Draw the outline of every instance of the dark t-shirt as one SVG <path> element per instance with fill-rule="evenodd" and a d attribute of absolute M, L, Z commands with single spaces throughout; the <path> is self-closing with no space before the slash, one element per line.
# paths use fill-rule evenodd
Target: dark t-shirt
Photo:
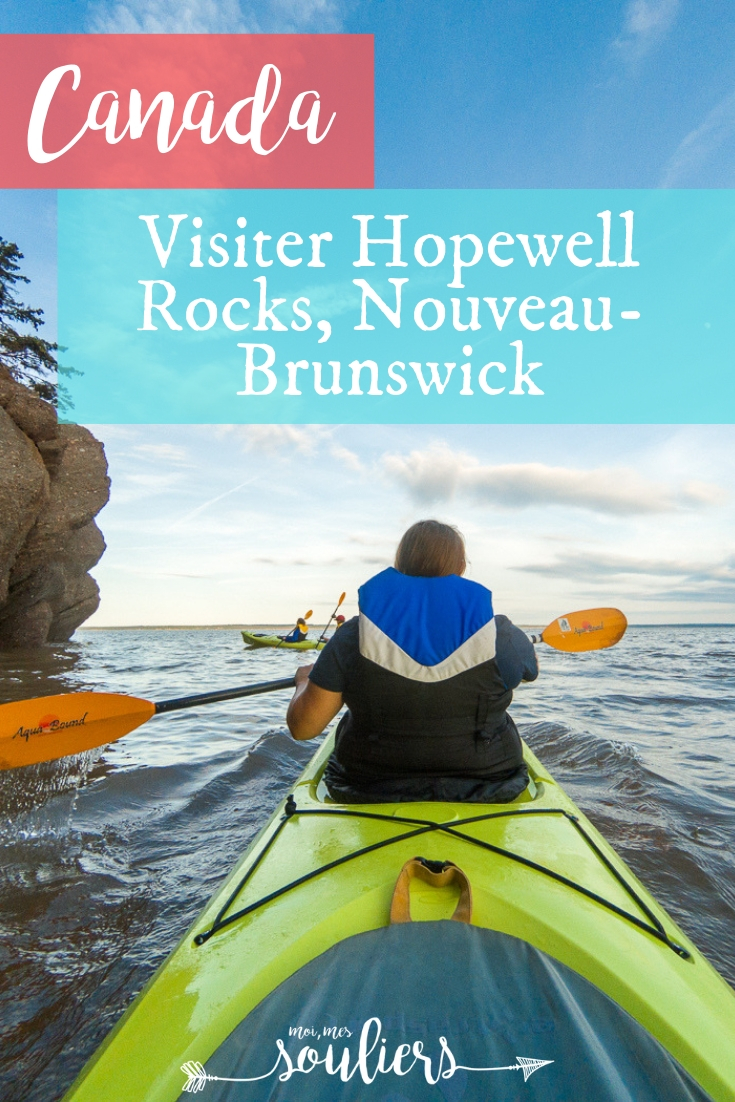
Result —
<path fill-rule="evenodd" d="M 359 653 L 359 617 L 354 617 L 343 625 L 322 650 L 310 675 L 310 680 L 323 689 L 344 694 L 354 682 L 357 672 Z M 514 689 L 523 681 L 534 681 L 538 675 L 538 666 L 534 648 L 527 635 L 503 615 L 495 615 L 497 632 L 496 647 L 496 660 L 501 677 L 507 689 Z"/>

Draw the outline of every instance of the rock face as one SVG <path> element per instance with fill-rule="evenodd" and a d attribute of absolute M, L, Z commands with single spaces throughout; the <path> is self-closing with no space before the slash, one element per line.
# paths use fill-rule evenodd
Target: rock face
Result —
<path fill-rule="evenodd" d="M 104 538 L 93 519 L 109 499 L 109 482 L 103 446 L 84 427 L 58 424 L 54 408 L 14 380 L 0 364 L 0 650 L 37 647 L 47 642 L 64 642 L 99 606 L 99 589 L 87 572 L 98 562 L 105 548 Z"/>

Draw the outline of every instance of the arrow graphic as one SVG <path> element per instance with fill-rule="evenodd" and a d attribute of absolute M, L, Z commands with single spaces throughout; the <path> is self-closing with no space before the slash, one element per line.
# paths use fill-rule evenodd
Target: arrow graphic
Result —
<path fill-rule="evenodd" d="M 189 1093 L 196 1093 L 205 1089 L 207 1082 L 212 1081 L 243 1082 L 254 1082 L 254 1079 L 220 1077 L 208 1074 L 202 1064 L 197 1061 L 189 1061 L 181 1066 L 181 1070 L 187 1077 L 187 1081 L 183 1087 L 183 1091 Z M 480 1072 L 523 1071 L 524 1083 L 538 1070 L 542 1067 L 553 1063 L 555 1061 L 516 1056 L 517 1063 L 512 1065 L 496 1067 L 472 1067 L 457 1065 L 456 1070 L 462 1070 Z M 256 1078 L 260 1079 L 267 1078 L 272 1071 Z"/>
<path fill-rule="evenodd" d="M 531 1075 L 541 1067 L 554 1062 L 552 1061 L 521 1057 L 517 1056 L 516 1059 L 518 1062 L 517 1066 L 523 1071 L 524 1079 L 525 1083 Z"/>
<path fill-rule="evenodd" d="M 274 1073 L 275 1068 L 264 1075 L 253 1078 L 229 1078 L 208 1074 L 202 1064 L 197 1061 L 189 1061 L 180 1067 L 187 1076 L 187 1081 L 182 1088 L 184 1092 L 195 1093 L 205 1089 L 207 1081 L 254 1082 L 267 1078 Z"/>
<path fill-rule="evenodd" d="M 555 1061 L 516 1056 L 517 1063 L 512 1065 L 497 1067 L 470 1067 L 461 1065 L 457 1065 L 456 1070 L 461 1070 L 481 1072 L 510 1071 L 522 1070 L 525 1083 L 533 1073 L 546 1065 L 551 1064 Z"/>

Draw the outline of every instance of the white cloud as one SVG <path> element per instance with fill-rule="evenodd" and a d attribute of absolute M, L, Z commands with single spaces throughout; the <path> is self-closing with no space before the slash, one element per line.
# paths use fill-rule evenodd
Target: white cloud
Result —
<path fill-rule="evenodd" d="M 330 454 L 347 468 L 356 472 L 363 472 L 365 469 L 364 465 L 355 452 L 339 444 L 333 444 L 330 448 Z"/>
<path fill-rule="evenodd" d="M 109 2 L 90 5 L 89 30 L 95 33 L 244 33 L 258 28 L 249 26 L 244 22 L 238 0 L 128 0 L 120 3 Z"/>
<path fill-rule="evenodd" d="M 137 458 L 162 462 L 168 462 L 177 465 L 185 465 L 189 464 L 187 449 L 179 446 L 164 442 L 158 443 L 148 443 L 135 445 L 131 450 L 131 454 Z"/>
<path fill-rule="evenodd" d="M 445 445 L 437 444 L 422 451 L 416 450 L 407 455 L 386 454 L 381 462 L 387 476 L 405 489 L 416 502 L 425 505 L 450 501 L 456 496 L 468 497 L 480 503 L 514 509 L 544 505 L 569 506 L 617 516 L 674 512 L 683 508 L 696 508 L 720 502 L 724 496 L 719 487 L 703 482 L 688 481 L 675 488 L 645 479 L 631 468 L 600 468 L 589 470 L 530 463 L 483 465 L 467 453 L 455 452 Z"/>
<path fill-rule="evenodd" d="M 546 576 L 573 576 L 590 580 L 619 576 L 648 576 L 672 578 L 683 578 L 690 575 L 700 575 L 713 569 L 702 564 L 679 560 L 637 557 L 605 552 L 580 552 L 575 551 L 560 553 L 551 564 L 529 564 L 518 568 L 528 572 L 542 574 Z"/>
<path fill-rule="evenodd" d="M 355 451 L 338 442 L 332 442 L 335 433 L 340 431 L 340 426 L 277 424 L 259 425 L 258 424 L 217 426 L 217 435 L 234 434 L 242 439 L 244 449 L 249 452 L 258 452 L 285 460 L 300 456 L 314 457 L 323 449 L 342 466 L 357 473 L 364 473 L 366 467 Z"/>
<path fill-rule="evenodd" d="M 131 441 L 139 438 L 139 434 L 136 426 L 122 425 L 107 425 L 85 424 L 92 434 L 106 443 L 114 444 L 118 441 Z"/>
<path fill-rule="evenodd" d="M 183 475 L 177 472 L 165 473 L 157 471 L 148 473 L 123 471 L 113 478 L 113 498 L 115 505 L 125 504 L 154 496 L 180 491 L 182 484 Z"/>
<path fill-rule="evenodd" d="M 254 556 L 252 562 L 279 567 L 321 567 L 328 568 L 337 565 L 342 565 L 348 560 L 343 556 L 336 556 L 328 558 L 322 555 L 318 555 L 311 558 L 300 556 L 286 556 L 276 557 L 268 555 Z"/>
<path fill-rule="evenodd" d="M 637 580 L 638 595 L 658 600 L 712 603 L 735 603 L 735 555 L 713 562 L 706 562 L 671 559 L 642 558 L 606 553 L 567 552 L 561 554 L 551 563 L 522 565 L 519 570 L 549 578 L 561 578 L 609 588 L 611 582 L 617 582 L 618 591 L 632 595 Z"/>
<path fill-rule="evenodd" d="M 377 536 L 372 533 L 368 535 L 361 533 L 354 533 L 347 536 L 347 542 L 356 544 L 361 546 L 372 547 L 382 547 L 386 546 L 391 542 L 384 536 Z"/>
<path fill-rule="evenodd" d="M 680 6 L 679 0 L 630 0 L 625 10 L 624 25 L 622 31 L 612 44 L 615 52 L 627 62 L 636 62 L 643 58 L 665 35 L 675 22 Z"/>
<path fill-rule="evenodd" d="M 241 0 L 107 0 L 89 4 L 88 30 L 98 33 L 285 33 L 310 30 L 317 31 L 338 31 L 343 27 L 340 0 Z"/>
<path fill-rule="evenodd" d="M 283 31 L 310 28 L 323 31 L 336 31 L 342 29 L 342 17 L 341 4 L 336 0 L 271 0 L 270 4 L 262 7 L 270 7 L 270 19 L 278 25 L 269 27 L 270 31 L 277 30 Z"/>
<path fill-rule="evenodd" d="M 219 426 L 219 433 L 224 435 L 231 433 L 241 437 L 245 451 L 256 451 L 286 459 L 292 457 L 294 453 L 311 456 L 315 454 L 319 445 L 331 434 L 321 426 L 300 426 L 288 424 L 250 424 L 248 425 L 235 425 Z"/>
<path fill-rule="evenodd" d="M 666 188 L 679 186 L 706 163 L 713 153 L 717 151 L 735 131 L 735 91 L 721 100 L 706 116 L 700 125 L 685 136 L 664 168 L 660 186 Z"/>

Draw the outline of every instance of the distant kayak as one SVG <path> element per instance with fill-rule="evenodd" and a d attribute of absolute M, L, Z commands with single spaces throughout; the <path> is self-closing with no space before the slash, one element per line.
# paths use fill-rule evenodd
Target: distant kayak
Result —
<path fill-rule="evenodd" d="M 241 633 L 246 646 L 257 648 L 276 648 L 284 650 L 298 650 L 303 651 L 323 648 L 327 640 L 319 641 L 308 638 L 300 642 L 285 642 L 277 635 L 255 632 L 243 631 Z"/>

